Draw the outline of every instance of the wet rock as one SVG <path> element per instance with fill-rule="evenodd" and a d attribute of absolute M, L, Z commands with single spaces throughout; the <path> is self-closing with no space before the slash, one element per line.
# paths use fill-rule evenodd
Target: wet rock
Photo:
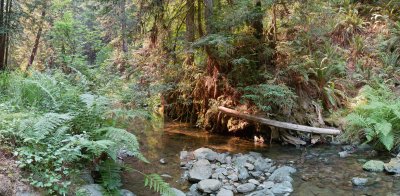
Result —
<path fill-rule="evenodd" d="M 212 169 L 209 161 L 204 159 L 201 159 L 197 161 L 190 170 L 189 173 L 189 180 L 193 182 L 197 182 L 202 180 L 210 178 L 212 173 Z"/>
<path fill-rule="evenodd" d="M 257 171 L 267 171 L 271 168 L 272 164 L 273 163 L 267 162 L 265 159 L 259 158 L 255 161 L 254 166 Z"/>
<path fill-rule="evenodd" d="M 92 176 L 91 177 L 91 172 L 89 170 L 85 169 L 81 171 L 81 175 L 80 176 L 83 181 L 87 184 L 94 184 L 94 180 Z"/>
<path fill-rule="evenodd" d="M 357 146 L 357 150 L 358 149 L 363 151 L 372 150 L 372 147 L 368 144 L 361 144 Z"/>
<path fill-rule="evenodd" d="M 226 153 L 220 153 L 222 154 L 218 154 L 217 159 L 217 161 L 223 164 L 226 163 L 226 159 L 227 155 Z"/>
<path fill-rule="evenodd" d="M 371 160 L 367 162 L 363 165 L 363 169 L 367 171 L 376 172 L 382 172 L 384 169 L 384 163 L 383 161 L 375 160 Z"/>
<path fill-rule="evenodd" d="M 175 188 L 171 188 L 171 189 L 175 196 L 186 196 L 186 194 L 180 190 L 179 190 Z"/>
<path fill-rule="evenodd" d="M 253 170 L 255 166 L 253 164 L 249 163 L 245 163 L 244 167 L 245 166 L 248 170 Z"/>
<path fill-rule="evenodd" d="M 200 148 L 198 149 L 193 152 L 196 159 L 206 159 L 210 161 L 213 161 L 217 159 L 218 157 L 218 153 L 217 153 L 212 150 L 208 148 Z"/>
<path fill-rule="evenodd" d="M 356 147 L 352 145 L 345 145 L 340 148 L 344 151 L 351 152 L 352 152 L 356 151 Z"/>
<path fill-rule="evenodd" d="M 229 174 L 228 179 L 229 179 L 235 182 L 239 180 L 237 179 L 239 179 L 237 174 L 234 173 L 230 175 Z"/>
<path fill-rule="evenodd" d="M 77 192 L 88 196 L 103 196 L 103 193 L 102 193 L 104 190 L 101 185 L 97 184 L 88 184 L 90 185 L 85 185 L 79 188 Z"/>
<path fill-rule="evenodd" d="M 255 190 L 256 187 L 257 186 L 252 183 L 247 183 L 245 184 L 240 185 L 237 187 L 237 191 L 240 193 L 248 193 L 254 190 Z"/>
<path fill-rule="evenodd" d="M 207 179 L 200 181 L 197 186 L 198 189 L 203 192 L 207 193 L 211 193 L 217 191 L 221 188 L 222 185 L 220 181 L 215 179 Z"/>
<path fill-rule="evenodd" d="M 263 184 L 259 185 L 265 189 L 269 189 L 273 187 L 275 184 L 274 182 L 270 181 L 267 181 L 263 182 Z"/>
<path fill-rule="evenodd" d="M 256 191 L 250 194 L 245 195 L 247 196 L 274 196 L 274 192 L 273 194 L 272 191 L 268 189 L 261 189 L 263 190 Z"/>
<path fill-rule="evenodd" d="M 253 171 L 255 172 L 250 172 L 250 173 L 253 177 L 258 178 L 262 176 L 260 175 L 264 174 L 260 171 Z"/>
<path fill-rule="evenodd" d="M 137 196 L 132 192 L 131 191 L 124 189 L 122 189 L 118 192 L 120 192 L 120 196 Z"/>
<path fill-rule="evenodd" d="M 271 193 L 278 194 L 284 194 L 293 192 L 293 189 L 291 183 L 287 181 L 283 181 L 285 182 L 279 183 L 274 185 L 271 190 L 273 192 Z"/>
<path fill-rule="evenodd" d="M 384 169 L 388 172 L 390 173 L 399 174 L 400 172 L 400 159 L 398 158 L 392 158 L 389 163 L 385 163 L 384 165 Z"/>
<path fill-rule="evenodd" d="M 342 151 L 338 153 L 339 155 L 339 157 L 344 158 L 349 156 L 349 155 L 348 151 Z"/>
<path fill-rule="evenodd" d="M 162 164 L 166 164 L 167 163 L 165 159 L 163 158 L 158 161 Z"/>
<path fill-rule="evenodd" d="M 250 179 L 249 181 L 248 179 L 248 182 L 256 185 L 260 185 L 260 182 L 254 179 Z"/>
<path fill-rule="evenodd" d="M 356 186 L 361 186 L 365 185 L 368 181 L 368 180 L 367 178 L 363 178 L 356 177 L 352 178 L 352 184 Z"/>
<path fill-rule="evenodd" d="M 193 184 L 189 189 L 190 192 L 186 195 L 195 196 L 201 196 L 201 194 L 198 190 L 197 186 L 199 185 L 197 184 Z"/>
<path fill-rule="evenodd" d="M 286 166 L 284 166 L 275 170 L 268 179 L 268 181 L 275 181 L 273 182 L 278 183 L 286 181 L 290 182 L 294 180 L 290 177 L 290 174 L 297 172 L 295 171 L 297 170 L 292 167 Z"/>
<path fill-rule="evenodd" d="M 233 196 L 234 195 L 232 191 L 230 190 L 225 189 L 221 189 L 218 193 L 217 196 Z"/>
<path fill-rule="evenodd" d="M 215 173 L 219 174 L 228 175 L 228 172 L 226 168 L 217 168 L 215 171 Z"/>
<path fill-rule="evenodd" d="M 238 177 L 240 180 L 245 180 L 249 178 L 250 177 L 248 172 L 246 168 L 242 167 L 238 169 L 239 174 Z"/>
<path fill-rule="evenodd" d="M 172 178 L 172 176 L 168 174 L 163 174 L 159 176 L 162 176 L 160 177 L 168 178 Z"/>

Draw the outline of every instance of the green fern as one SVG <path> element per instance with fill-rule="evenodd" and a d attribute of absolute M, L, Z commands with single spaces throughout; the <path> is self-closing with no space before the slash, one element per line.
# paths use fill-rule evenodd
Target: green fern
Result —
<path fill-rule="evenodd" d="M 114 145 L 108 150 L 108 153 L 111 158 L 115 160 L 117 159 L 117 152 L 122 149 L 128 150 L 131 153 L 136 157 L 145 162 L 149 161 L 140 153 L 139 148 L 139 144 L 135 135 L 126 131 L 126 130 L 113 127 L 105 127 L 95 130 L 95 132 L 99 138 L 107 139 L 113 141 Z"/>
<path fill-rule="evenodd" d="M 168 183 L 164 182 L 164 181 L 160 175 L 156 174 L 148 174 L 150 175 L 145 175 L 145 179 L 144 183 L 145 187 L 148 187 L 153 190 L 159 193 L 164 196 L 174 196 L 176 195 L 170 187 Z"/>
<path fill-rule="evenodd" d="M 108 159 L 105 161 L 104 161 L 100 164 L 100 168 L 99 171 L 101 175 L 101 180 L 103 187 L 106 187 L 106 189 L 112 191 L 112 190 L 116 190 L 122 186 L 121 176 L 120 176 L 122 169 L 120 165 L 116 162 L 112 160 Z"/>
<path fill-rule="evenodd" d="M 379 145 L 383 145 L 385 149 L 390 151 L 400 143 L 399 131 L 400 127 L 400 100 L 386 85 L 378 85 L 374 88 L 367 86 L 362 89 L 360 97 L 364 98 L 365 103 L 358 104 L 350 114 L 346 117 L 348 124 L 346 128 L 347 130 L 345 136 L 347 139 L 358 138 L 363 135 L 366 139 L 366 142 L 372 142 L 376 141 Z"/>

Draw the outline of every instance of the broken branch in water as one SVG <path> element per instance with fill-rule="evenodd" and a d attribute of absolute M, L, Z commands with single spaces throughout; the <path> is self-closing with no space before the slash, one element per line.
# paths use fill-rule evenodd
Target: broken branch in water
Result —
<path fill-rule="evenodd" d="M 289 123 L 287 122 L 282 122 L 274 120 L 264 118 L 242 113 L 238 111 L 221 106 L 218 109 L 218 110 L 228 115 L 240 118 L 247 120 L 269 125 L 286 129 L 299 131 L 306 132 L 322 134 L 338 135 L 341 134 L 341 130 L 332 128 L 320 128 L 301 125 Z"/>

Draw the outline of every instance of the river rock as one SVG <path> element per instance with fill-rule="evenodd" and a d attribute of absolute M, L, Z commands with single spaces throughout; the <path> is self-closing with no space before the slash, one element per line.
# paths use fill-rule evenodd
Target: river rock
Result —
<path fill-rule="evenodd" d="M 218 154 L 217 157 L 217 161 L 223 164 L 227 163 L 226 162 L 226 157 L 229 155 L 226 153 L 220 153 L 222 154 Z"/>
<path fill-rule="evenodd" d="M 265 189 L 269 189 L 273 187 L 275 184 L 274 182 L 270 181 L 267 181 L 263 182 L 263 184 L 259 185 Z"/>
<path fill-rule="evenodd" d="M 254 171 L 252 172 L 249 173 L 254 177 L 257 178 L 261 177 L 263 173 L 260 171 Z"/>
<path fill-rule="evenodd" d="M 291 183 L 287 181 L 283 181 L 285 182 L 278 183 L 273 186 L 271 190 L 273 192 L 271 193 L 278 194 L 284 194 L 293 192 L 293 189 Z"/>
<path fill-rule="evenodd" d="M 89 196 L 103 196 L 103 193 L 102 193 L 104 190 L 102 186 L 98 184 L 87 184 L 89 185 L 85 185 L 79 188 L 77 192 Z"/>
<path fill-rule="evenodd" d="M 263 158 L 258 158 L 255 162 L 254 164 L 254 168 L 258 171 L 268 171 L 272 165 L 272 163 L 268 162 L 264 159 Z"/>
<path fill-rule="evenodd" d="M 213 161 L 217 159 L 218 157 L 218 153 L 217 153 L 212 150 L 208 148 L 200 148 L 198 149 L 193 152 L 196 159 L 206 159 L 210 161 Z"/>
<path fill-rule="evenodd" d="M 228 175 L 228 172 L 226 168 L 217 168 L 215 171 L 215 173 L 226 175 Z"/>
<path fill-rule="evenodd" d="M 247 180 L 249 181 L 247 182 L 252 183 L 256 185 L 260 185 L 260 182 L 254 179 Z"/>
<path fill-rule="evenodd" d="M 136 196 L 134 193 L 126 189 L 122 189 L 119 191 L 120 195 L 121 196 Z"/>
<path fill-rule="evenodd" d="M 363 169 L 367 171 L 378 172 L 382 172 L 384 169 L 384 163 L 383 161 L 375 160 L 371 160 L 367 162 L 363 165 Z"/>
<path fill-rule="evenodd" d="M 268 189 L 261 189 L 263 190 L 256 191 L 250 194 L 245 195 L 247 196 L 274 196 L 274 192 L 273 194 L 272 191 Z"/>
<path fill-rule="evenodd" d="M 277 169 L 272 173 L 268 179 L 268 181 L 272 181 L 276 183 L 278 183 L 286 181 L 290 182 L 294 180 L 290 177 L 290 174 L 297 172 L 295 171 L 297 170 L 292 167 L 286 166 L 284 166 Z"/>
<path fill-rule="evenodd" d="M 218 193 L 217 196 L 233 196 L 234 195 L 232 191 L 230 190 L 225 189 L 221 189 Z"/>
<path fill-rule="evenodd" d="M 254 165 L 250 163 L 245 163 L 244 167 L 245 166 L 248 170 L 253 170 L 254 169 Z"/>
<path fill-rule="evenodd" d="M 198 184 L 192 184 L 192 185 L 189 189 L 190 192 L 187 193 L 188 196 L 199 196 L 203 195 L 198 191 L 197 185 L 198 187 Z"/>
<path fill-rule="evenodd" d="M 255 190 L 256 187 L 257 186 L 252 183 L 246 183 L 241 185 L 240 184 L 237 188 L 237 191 L 241 193 L 248 193 L 254 190 Z"/>
<path fill-rule="evenodd" d="M 385 163 L 384 166 L 384 168 L 387 172 L 392 173 L 399 174 L 400 172 L 400 159 L 398 158 L 392 158 L 389 163 Z"/>
<path fill-rule="evenodd" d="M 245 180 L 249 178 L 250 177 L 248 172 L 246 168 L 242 167 L 241 166 L 238 170 L 239 173 L 238 178 L 241 180 Z"/>
<path fill-rule="evenodd" d="M 234 182 L 238 181 L 238 179 L 239 179 L 237 174 L 234 173 L 230 175 L 229 174 L 228 179 L 229 179 L 233 181 Z"/>
<path fill-rule="evenodd" d="M 368 181 L 368 180 L 367 178 L 363 178 L 356 177 L 352 178 L 352 184 L 356 186 L 361 186 L 365 185 Z"/>
<path fill-rule="evenodd" d="M 217 191 L 221 188 L 222 185 L 220 181 L 215 179 L 204 179 L 206 180 L 202 180 L 198 183 L 197 188 L 201 191 L 207 193 L 211 193 Z"/>
<path fill-rule="evenodd" d="M 338 153 L 339 155 L 339 157 L 344 158 L 349 156 L 349 153 L 346 151 L 342 151 Z"/>
<path fill-rule="evenodd" d="M 189 180 L 193 182 L 197 182 L 202 180 L 210 178 L 212 173 L 212 169 L 209 161 L 204 159 L 201 159 L 197 161 L 190 170 L 189 173 Z"/>
<path fill-rule="evenodd" d="M 165 159 L 166 158 L 163 158 L 158 161 L 162 164 L 166 164 L 167 163 Z"/>
<path fill-rule="evenodd" d="M 186 194 L 180 190 L 175 188 L 171 188 L 171 190 L 174 194 L 176 196 L 186 196 Z"/>

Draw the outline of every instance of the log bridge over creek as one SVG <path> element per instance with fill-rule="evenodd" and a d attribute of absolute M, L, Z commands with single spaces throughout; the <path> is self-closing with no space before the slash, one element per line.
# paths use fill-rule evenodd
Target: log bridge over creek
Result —
<path fill-rule="evenodd" d="M 230 116 L 241 118 L 246 120 L 260 123 L 270 125 L 272 126 L 286 129 L 299 131 L 313 133 L 324 134 L 337 135 L 341 134 L 341 130 L 332 128 L 322 128 L 307 126 L 278 121 L 264 118 L 252 115 L 242 113 L 238 111 L 221 106 L 217 109 L 221 112 L 226 114 Z"/>

